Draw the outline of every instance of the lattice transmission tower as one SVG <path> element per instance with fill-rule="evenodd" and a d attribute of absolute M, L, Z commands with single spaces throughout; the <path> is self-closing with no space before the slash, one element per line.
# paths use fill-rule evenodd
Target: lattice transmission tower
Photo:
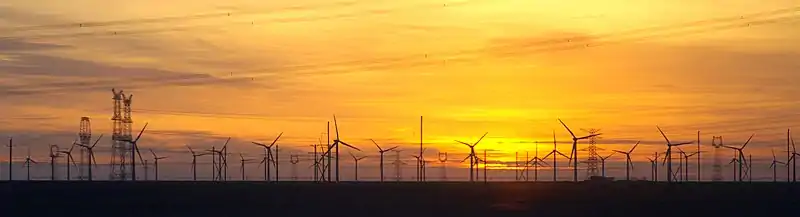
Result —
<path fill-rule="evenodd" d="M 89 117 L 82 117 L 80 123 L 79 134 L 78 132 L 79 140 L 79 144 L 83 145 L 84 147 L 88 147 L 92 145 L 91 142 L 92 135 L 91 132 L 91 123 Z M 78 167 L 79 180 L 88 180 L 89 176 L 88 171 L 89 171 L 88 166 L 91 166 L 91 156 L 87 149 L 81 148 L 80 153 L 79 164 L 82 165 Z"/>
<path fill-rule="evenodd" d="M 112 118 L 113 124 L 112 147 L 112 160 L 111 171 L 109 179 L 114 180 L 122 180 L 133 179 L 136 177 L 130 177 L 130 170 L 133 168 L 129 168 L 127 162 L 129 156 L 131 156 L 133 146 L 128 142 L 132 139 L 132 126 L 131 109 L 132 95 L 126 96 L 122 90 L 117 91 L 112 88 L 114 104 L 114 109 Z"/>
<path fill-rule="evenodd" d="M 714 136 L 712 140 L 712 146 L 714 147 L 713 172 L 712 181 L 718 182 L 723 180 L 722 169 L 721 156 L 722 152 L 720 149 L 723 145 L 723 140 L 722 136 Z"/>
<path fill-rule="evenodd" d="M 589 146 L 585 150 L 589 152 L 589 156 L 586 161 L 587 165 L 587 177 L 599 176 L 600 172 L 598 168 L 599 159 L 599 155 L 597 153 L 598 149 L 596 145 L 596 139 L 600 139 L 596 136 L 589 139 Z M 592 135 L 599 133 L 600 129 L 596 129 L 592 128 L 593 129 L 580 129 Z"/>
<path fill-rule="evenodd" d="M 394 161 L 391 163 L 394 165 L 395 173 L 395 180 L 396 182 L 400 182 L 402 179 L 402 165 L 406 165 L 408 163 L 406 163 L 401 160 L 400 161 L 401 151 L 397 150 L 394 150 L 392 151 L 396 153 L 395 157 L 396 157 Z"/>

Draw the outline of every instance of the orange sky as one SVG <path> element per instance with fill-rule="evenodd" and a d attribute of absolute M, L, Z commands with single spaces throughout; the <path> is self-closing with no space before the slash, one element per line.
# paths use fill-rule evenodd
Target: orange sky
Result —
<path fill-rule="evenodd" d="M 693 24 L 629 34 L 625 31 L 724 17 L 733 17 L 797 6 L 793 0 L 759 1 L 589 1 L 473 0 L 451 1 L 358 1 L 354 3 L 312 0 L 265 3 L 261 1 L 155 1 L 115 2 L 88 0 L 64 2 L 13 0 L 0 3 L 0 33 L 0 83 L 7 98 L 0 106 L 3 135 L 37 134 L 52 136 L 30 137 L 28 144 L 68 143 L 81 115 L 92 117 L 95 134 L 110 132 L 111 87 L 122 87 L 134 94 L 135 129 L 147 121 L 155 134 L 146 134 L 141 145 L 160 148 L 181 147 L 188 142 L 211 144 L 205 136 L 234 137 L 242 141 L 240 151 L 251 152 L 258 150 L 242 142 L 253 140 L 267 140 L 284 131 L 284 145 L 303 147 L 315 142 L 334 113 L 338 117 L 342 138 L 370 152 L 375 151 L 368 139 L 414 148 L 408 144 L 418 142 L 418 117 L 425 116 L 425 141 L 434 149 L 456 153 L 469 151 L 451 140 L 474 141 L 486 131 L 490 134 L 478 147 L 496 150 L 498 159 L 511 159 L 515 151 L 534 150 L 530 142 L 541 141 L 550 149 L 553 129 L 561 142 L 570 139 L 556 119 L 561 118 L 577 131 L 581 128 L 602 128 L 602 147 L 625 150 L 638 140 L 645 141 L 634 160 L 643 162 L 645 155 L 664 148 L 655 125 L 659 125 L 675 140 L 694 140 L 697 129 L 703 131 L 702 142 L 709 144 L 711 135 L 722 135 L 736 144 L 756 132 L 751 153 L 766 158 L 771 147 L 783 150 L 786 128 L 796 126 L 798 90 L 792 82 L 798 80 L 800 49 L 797 12 L 777 14 L 747 21 L 790 17 L 777 23 L 692 34 L 680 31 L 715 29 L 710 25 Z M 145 23 L 140 19 L 231 11 L 231 16 Z M 103 22 L 113 20 L 134 20 L 128 23 L 79 28 L 74 25 L 27 30 L 14 27 L 69 23 Z M 176 84 L 187 80 L 169 78 L 179 73 L 213 76 L 193 80 L 203 85 Z M 163 132 L 177 132 L 195 137 L 167 135 Z M 160 78 L 137 82 L 135 77 Z M 29 96 L 13 91 L 35 91 Z M 721 24 L 747 25 L 741 21 Z M 561 145 L 562 152 L 568 152 L 568 145 Z M 54 34 L 60 37 L 35 37 Z"/>

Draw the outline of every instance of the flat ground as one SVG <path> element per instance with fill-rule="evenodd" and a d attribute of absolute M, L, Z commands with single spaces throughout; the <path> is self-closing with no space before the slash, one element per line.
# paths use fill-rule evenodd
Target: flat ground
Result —
<path fill-rule="evenodd" d="M 407 217 L 444 216 L 658 216 L 705 216 L 709 217 L 756 216 L 796 216 L 798 212 L 800 185 L 785 183 L 680 183 L 676 184 L 641 182 L 577 183 L 344 183 L 337 184 L 295 183 L 229 182 L 225 183 L 199 182 L 0 182 L 0 216 L 101 216 L 105 217 L 128 216 L 150 217 L 155 216 L 217 217 L 234 216 L 338 216 L 358 217 L 401 216 Z"/>

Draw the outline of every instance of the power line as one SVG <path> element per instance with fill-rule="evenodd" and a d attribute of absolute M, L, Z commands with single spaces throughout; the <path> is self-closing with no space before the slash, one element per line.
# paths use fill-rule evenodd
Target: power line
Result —
<path fill-rule="evenodd" d="M 317 9 L 329 7 L 344 7 L 358 5 L 358 1 L 342 1 L 333 3 L 303 6 L 302 5 L 278 8 L 251 10 L 228 12 L 203 13 L 190 15 L 143 18 L 106 21 L 80 22 L 26 26 L 4 28 L 0 28 L 0 32 L 6 33 L 43 30 L 81 28 L 104 27 L 123 25 L 150 24 L 193 20 L 246 15 L 262 14 L 275 12 Z"/>
<path fill-rule="evenodd" d="M 460 51 L 441 54 L 446 57 L 450 55 L 448 59 L 438 59 L 420 58 L 420 55 L 411 55 L 399 57 L 382 58 L 363 60 L 354 60 L 321 64 L 297 65 L 273 68 L 249 70 L 236 72 L 235 80 L 199 75 L 183 75 L 168 77 L 154 77 L 134 78 L 117 82 L 109 81 L 80 82 L 25 85 L 10 87 L 3 91 L 7 95 L 23 95 L 47 93 L 54 91 L 105 88 L 122 85 L 129 85 L 136 82 L 151 82 L 155 85 L 162 86 L 166 84 L 183 85 L 224 82 L 240 81 L 244 79 L 252 79 L 257 76 L 266 76 L 275 75 L 279 73 L 296 72 L 295 75 L 315 75 L 337 73 L 341 73 L 343 69 L 325 70 L 311 70 L 320 67 L 345 66 L 360 67 L 352 70 L 372 70 L 389 69 L 402 66 L 410 67 L 448 63 L 467 62 L 475 60 L 476 56 L 463 56 L 469 54 L 477 54 L 487 49 L 468 49 Z M 769 24 L 797 20 L 800 16 L 795 15 L 752 21 L 743 16 L 737 16 L 736 22 L 718 25 L 707 28 L 694 28 L 687 26 L 678 27 L 677 30 L 686 29 L 682 31 L 677 31 L 633 37 L 646 31 L 633 30 L 615 34 L 605 34 L 598 37 L 592 36 L 579 39 L 574 38 L 554 40 L 545 40 L 523 46 L 499 46 L 494 48 L 510 47 L 516 50 L 496 53 L 500 57 L 511 57 L 530 54 L 578 49 L 640 41 L 662 37 L 670 37 L 702 33 L 707 32 Z M 541 45 L 556 44 L 565 44 L 565 46 L 547 47 L 541 47 Z M 603 41 L 604 37 L 619 37 L 623 40 L 607 40 Z M 590 43 L 576 44 L 580 41 L 585 41 L 590 39 L 597 40 Z M 666 32 L 667 28 L 647 28 Z M 719 18 L 711 20 L 724 20 L 729 23 L 730 18 L 726 19 Z M 708 24 L 709 22 L 698 21 L 690 23 L 697 23 Z M 539 49 L 524 50 L 531 47 Z M 26 88 L 34 90 L 17 90 Z M 635 34 L 630 36 L 624 34 Z"/>
<path fill-rule="evenodd" d="M 378 15 L 407 10 L 434 7 L 442 7 L 441 3 L 435 4 L 422 4 L 406 7 L 382 9 L 374 9 L 354 12 L 320 16 L 310 16 L 257 20 L 252 20 L 233 22 L 227 22 L 211 24 L 170 27 L 144 29 L 122 30 L 110 30 L 90 32 L 47 34 L 20 35 L 0 37 L 0 40 L 15 40 L 53 38 L 74 38 L 87 37 L 110 36 L 136 35 L 157 33 L 186 31 L 195 29 L 214 28 L 212 27 L 225 28 L 233 26 L 258 26 L 268 24 L 286 23 L 305 22 L 321 20 L 329 20 L 356 17 L 364 15 Z M 111 26 L 125 24 L 155 23 L 166 21 L 172 21 L 191 18 L 191 19 L 215 17 L 223 17 L 230 16 L 234 13 L 211 13 L 199 15 L 172 17 L 142 19 L 118 21 L 101 22 L 91 25 L 92 27 L 107 26 Z M 485 0 L 473 0 L 446 4 L 448 7 L 461 6 L 480 1 L 487 1 Z M 268 13 L 269 12 L 247 12 L 238 14 L 250 14 L 248 15 Z M 60 23 L 51 27 L 63 27 Z M 347 5 L 354 4 L 349 2 Z"/>

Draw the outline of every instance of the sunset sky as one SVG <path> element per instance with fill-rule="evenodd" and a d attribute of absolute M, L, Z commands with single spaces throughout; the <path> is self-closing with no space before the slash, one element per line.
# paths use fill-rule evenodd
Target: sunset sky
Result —
<path fill-rule="evenodd" d="M 637 140 L 643 143 L 632 156 L 641 176 L 650 176 L 645 157 L 665 149 L 657 124 L 675 141 L 693 141 L 700 130 L 704 156 L 712 154 L 711 136 L 724 136 L 726 145 L 740 145 L 753 133 L 757 134 L 745 152 L 757 160 L 757 176 L 770 176 L 771 149 L 775 148 L 779 160 L 786 161 L 786 129 L 798 126 L 800 103 L 800 27 L 800 4 L 795 0 L 754 1 L 586 0 L 543 1 L 539 0 L 324 0 L 265 1 L 247 0 L 103 1 L 99 0 L 5 0 L 0 7 L 0 137 L 13 137 L 22 148 L 15 150 L 14 161 L 24 161 L 26 147 L 30 147 L 33 157 L 45 162 L 49 143 L 66 147 L 76 136 L 81 115 L 91 117 L 94 136 L 104 133 L 98 162 L 109 162 L 112 98 L 111 88 L 120 88 L 133 95 L 134 132 L 146 123 L 150 124 L 139 145 L 171 156 L 169 162 L 189 162 L 184 144 L 205 148 L 220 146 L 226 137 L 233 137 L 232 152 L 243 152 L 256 159 L 261 151 L 249 141 L 270 141 L 281 132 L 282 155 L 308 153 L 336 114 L 342 140 L 364 149 L 363 155 L 373 156 L 361 165 L 375 170 L 377 151 L 369 138 L 385 146 L 400 145 L 406 156 L 419 150 L 419 117 L 424 115 L 424 140 L 427 158 L 435 160 L 437 151 L 450 153 L 454 162 L 463 159 L 469 149 L 452 140 L 475 141 L 485 132 L 489 134 L 476 149 L 488 149 L 492 160 L 513 161 L 515 152 L 535 151 L 535 141 L 542 142 L 540 152 L 551 151 L 554 129 L 562 152 L 569 153 L 569 133 L 557 122 L 559 117 L 582 136 L 581 128 L 599 128 L 604 135 L 598 140 L 605 156 L 613 149 L 628 150 Z M 722 162 L 728 163 L 733 153 L 725 149 Z M 8 149 L 0 149 L 0 160 L 7 161 Z M 615 175 L 624 174 L 624 166 L 614 170 Z M 610 158 L 618 164 L 625 158 Z M 705 157 L 705 168 L 713 161 Z"/>

